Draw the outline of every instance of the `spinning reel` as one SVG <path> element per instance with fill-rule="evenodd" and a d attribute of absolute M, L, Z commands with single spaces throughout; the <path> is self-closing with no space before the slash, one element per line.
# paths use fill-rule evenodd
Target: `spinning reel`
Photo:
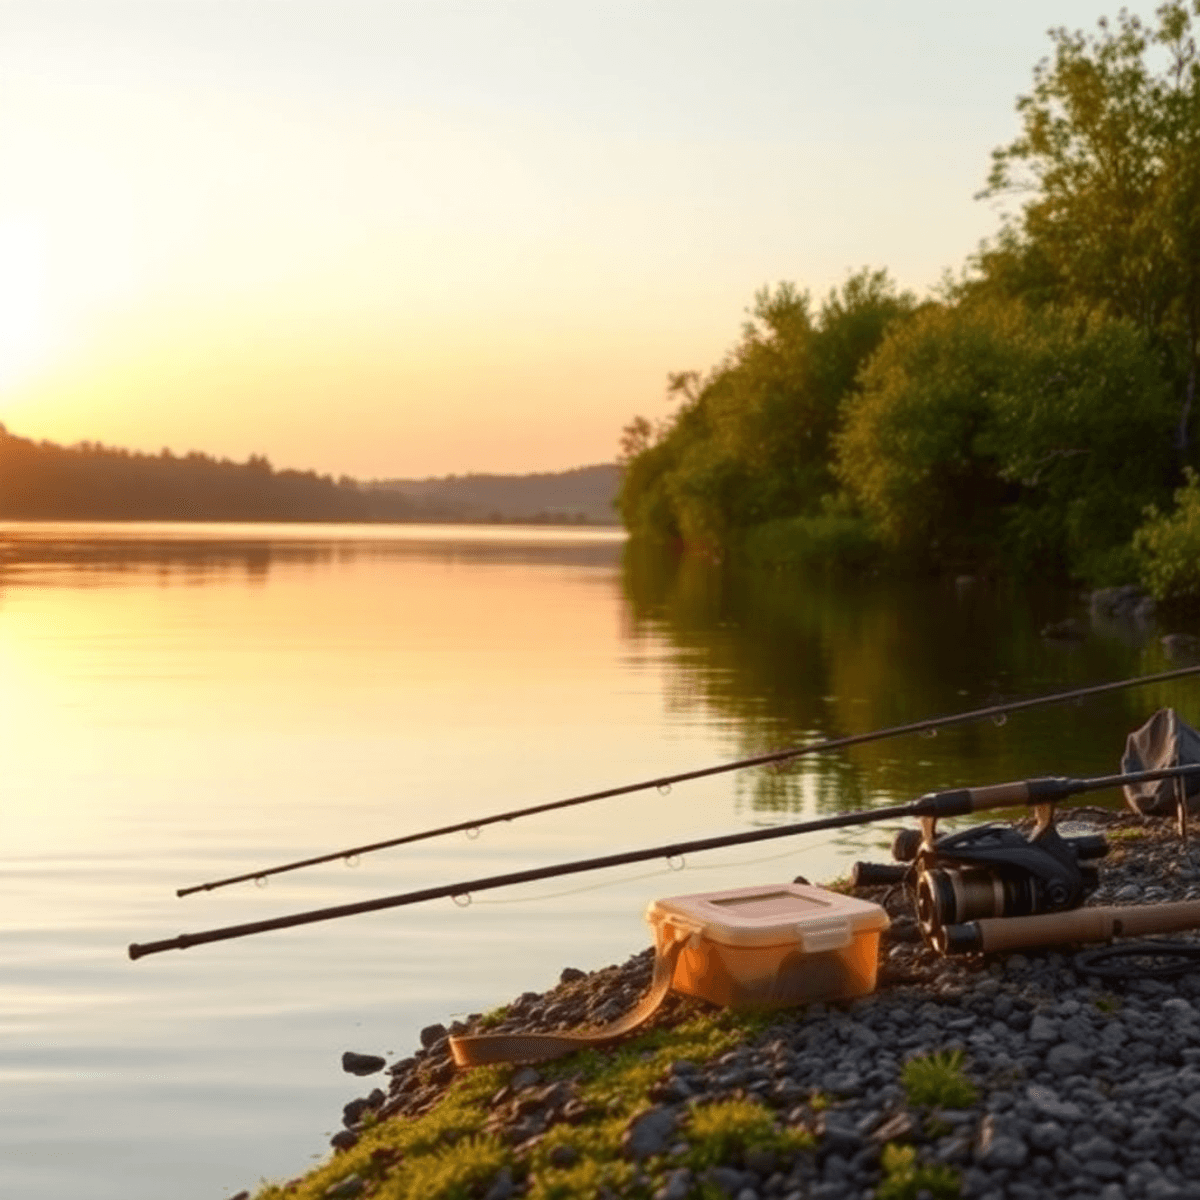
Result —
<path fill-rule="evenodd" d="M 898 865 L 856 863 L 851 879 L 855 887 L 905 884 L 913 893 L 919 927 L 925 942 L 942 954 L 964 953 L 977 948 L 958 933 L 967 923 L 989 918 L 1020 917 L 1062 912 L 1079 907 L 1099 882 L 1094 861 L 1108 854 L 1108 844 L 1102 833 L 1063 836 L 1054 825 L 1052 804 L 1037 805 L 1037 823 L 1028 838 L 1007 824 L 986 824 L 937 837 L 935 819 L 923 818 L 923 830 L 901 830 L 895 837 L 891 852 Z"/>

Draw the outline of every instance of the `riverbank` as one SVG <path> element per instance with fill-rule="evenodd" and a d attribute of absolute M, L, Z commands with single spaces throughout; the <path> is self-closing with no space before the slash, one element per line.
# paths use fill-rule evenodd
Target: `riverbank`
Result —
<path fill-rule="evenodd" d="M 377 1198 L 644 1197 L 659 1200 L 728 1196 L 737 1200 L 949 1197 L 1171 1200 L 1200 1194 L 1200 972 L 1169 983 L 1146 978 L 1107 984 L 1077 972 L 1069 954 L 1036 952 L 959 960 L 939 958 L 921 944 L 906 896 L 880 893 L 894 920 L 882 943 L 878 990 L 857 1001 L 764 1015 L 736 1014 L 672 994 L 645 1031 L 613 1051 L 580 1054 L 535 1068 L 487 1068 L 458 1073 L 449 1059 L 447 1033 L 563 1028 L 610 1019 L 633 1004 L 650 979 L 651 950 L 591 975 L 567 968 L 558 987 L 545 994 L 527 993 L 496 1013 L 422 1031 L 422 1049 L 387 1068 L 386 1083 L 347 1105 L 332 1158 L 308 1175 L 259 1192 L 260 1200 Z M 1090 809 L 1070 813 L 1107 827 L 1113 847 L 1090 903 L 1141 903 L 1200 898 L 1200 847 L 1185 846 L 1168 823 Z"/>

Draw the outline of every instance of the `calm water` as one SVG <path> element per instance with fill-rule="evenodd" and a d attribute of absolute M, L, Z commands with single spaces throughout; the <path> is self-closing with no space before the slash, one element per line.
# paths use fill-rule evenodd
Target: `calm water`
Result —
<path fill-rule="evenodd" d="M 323 1154 L 343 1104 L 365 1088 L 339 1070 L 342 1050 L 408 1054 L 422 1025 L 494 1006 L 525 990 L 553 985 L 562 966 L 601 967 L 648 944 L 640 913 L 653 897 L 805 874 L 826 879 L 891 839 L 885 827 L 694 857 L 680 873 L 657 864 L 481 895 L 466 909 L 446 901 L 128 961 L 127 943 L 638 846 L 908 798 L 932 788 L 1050 773 L 1111 772 L 1127 732 L 1163 703 L 1200 718 L 1200 685 L 1178 684 L 922 738 L 908 738 L 806 760 L 800 768 L 725 776 L 421 844 L 252 885 L 177 900 L 174 888 L 336 848 L 794 743 L 1166 667 L 1155 628 L 1098 627 L 1084 643 L 1047 643 L 1037 630 L 1080 609 L 1077 597 L 949 586 L 852 586 L 738 575 L 706 562 L 627 554 L 619 534 L 505 528 L 0 524 L 0 1195 L 52 1200 L 67 1196 L 214 1200 L 264 1179 L 286 1179 Z"/>

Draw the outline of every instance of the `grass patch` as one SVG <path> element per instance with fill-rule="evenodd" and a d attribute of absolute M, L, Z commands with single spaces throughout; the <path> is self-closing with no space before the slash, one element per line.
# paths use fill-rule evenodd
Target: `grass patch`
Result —
<path fill-rule="evenodd" d="M 481 1028 L 486 1029 L 490 1029 L 500 1024 L 509 1016 L 510 1005 L 503 1005 L 490 1011 L 482 1016 L 479 1023 Z"/>
<path fill-rule="evenodd" d="M 614 1049 L 588 1051 L 539 1067 L 544 1080 L 570 1079 L 594 1114 L 577 1125 L 554 1124 L 526 1159 L 516 1161 L 511 1146 L 484 1131 L 490 1097 L 513 1076 L 512 1066 L 481 1067 L 459 1075 L 434 1109 L 420 1117 L 387 1119 L 366 1130 L 357 1144 L 289 1184 L 266 1186 L 256 1200 L 323 1200 L 327 1191 L 353 1174 L 362 1180 L 373 1200 L 465 1200 L 480 1193 L 503 1167 L 511 1168 L 515 1179 L 529 1178 L 528 1200 L 592 1200 L 610 1193 L 649 1197 L 676 1161 L 664 1159 L 636 1165 L 622 1159 L 621 1137 L 631 1118 L 646 1107 L 648 1089 L 679 1059 L 702 1064 L 760 1035 L 778 1015 L 724 1011 L 700 1013 L 673 1027 L 650 1030 Z M 715 1162 L 718 1146 L 740 1150 L 761 1145 L 785 1152 L 813 1144 L 807 1132 L 776 1129 L 769 1110 L 746 1100 L 700 1115 L 698 1131 L 680 1131 L 688 1140 L 699 1139 L 696 1161 Z M 575 1162 L 555 1167 L 551 1152 L 564 1145 L 575 1151 Z"/>
<path fill-rule="evenodd" d="M 814 1148 L 816 1142 L 806 1129 L 778 1129 L 773 1114 L 760 1102 L 748 1099 L 736 1099 L 699 1106 L 692 1111 L 685 1135 L 691 1146 L 685 1162 L 698 1172 L 710 1166 L 736 1160 L 751 1148 L 769 1149 L 783 1156 Z"/>
<path fill-rule="evenodd" d="M 1109 842 L 1130 842 L 1142 840 L 1147 837 L 1148 830 L 1135 826 L 1124 826 L 1105 830 L 1105 836 Z"/>
<path fill-rule="evenodd" d="M 883 1148 L 881 1159 L 883 1178 L 875 1193 L 876 1200 L 916 1200 L 921 1191 L 927 1192 L 936 1200 L 955 1200 L 961 1193 L 959 1175 L 947 1165 L 919 1165 L 914 1147 L 890 1143 Z"/>
<path fill-rule="evenodd" d="M 902 1069 L 901 1080 L 910 1104 L 917 1106 L 937 1107 L 954 1109 L 968 1107 L 976 1100 L 977 1090 L 963 1072 L 965 1056 L 961 1050 L 937 1052 L 910 1060 Z"/>
<path fill-rule="evenodd" d="M 471 1072 L 454 1083 L 436 1109 L 413 1120 L 385 1120 L 367 1131 L 355 1147 L 338 1155 L 293 1184 L 269 1186 L 259 1193 L 259 1200 L 320 1200 L 328 1189 L 352 1175 L 376 1185 L 375 1200 L 456 1200 L 469 1194 L 478 1184 L 490 1178 L 512 1158 L 505 1147 L 495 1138 L 480 1135 L 488 1097 L 499 1087 L 507 1069 L 488 1067 Z"/>

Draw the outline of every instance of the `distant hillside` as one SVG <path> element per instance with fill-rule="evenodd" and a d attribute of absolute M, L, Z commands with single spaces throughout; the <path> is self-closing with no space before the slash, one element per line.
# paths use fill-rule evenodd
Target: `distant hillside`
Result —
<path fill-rule="evenodd" d="M 541 521 L 619 524 L 613 505 L 620 480 L 620 468 L 614 464 L 600 464 L 561 472 L 520 475 L 475 474 L 418 480 L 398 479 L 378 481 L 364 486 L 375 491 L 398 493 L 414 503 L 416 511 L 430 519 L 469 521 Z"/>

